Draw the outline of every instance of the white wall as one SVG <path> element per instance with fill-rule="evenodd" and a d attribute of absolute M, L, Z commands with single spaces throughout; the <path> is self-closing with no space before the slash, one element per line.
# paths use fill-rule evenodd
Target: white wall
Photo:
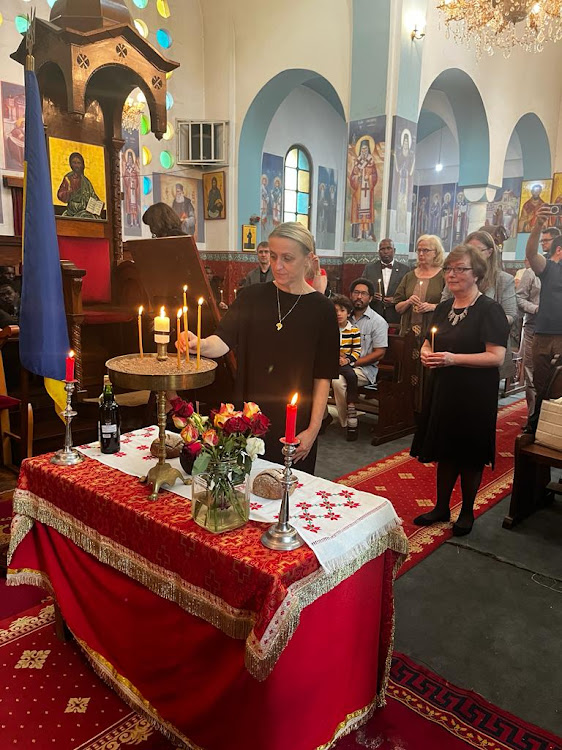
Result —
<path fill-rule="evenodd" d="M 310 89 L 300 86 L 293 90 L 280 106 L 272 120 L 264 144 L 264 151 L 284 157 L 291 146 L 297 144 L 303 145 L 309 152 L 312 160 L 312 191 L 311 232 L 315 234 L 316 226 L 318 166 L 335 169 L 337 173 L 338 187 L 338 209 L 336 225 L 336 250 L 328 250 L 318 248 L 322 255 L 341 255 L 342 249 L 344 203 L 345 199 L 345 153 L 347 138 L 347 127 L 345 122 L 323 98 Z"/>

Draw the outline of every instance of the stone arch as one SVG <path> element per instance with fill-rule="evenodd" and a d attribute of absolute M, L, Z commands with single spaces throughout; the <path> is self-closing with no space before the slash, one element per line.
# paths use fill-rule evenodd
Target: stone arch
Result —
<path fill-rule="evenodd" d="M 551 151 L 547 132 L 541 120 L 535 113 L 530 112 L 520 117 L 512 132 L 518 136 L 520 146 L 524 180 L 543 179 L 551 177 Z"/>
<path fill-rule="evenodd" d="M 324 98 L 345 121 L 345 111 L 339 96 L 332 84 L 320 74 L 308 69 L 289 69 L 277 74 L 262 87 L 253 100 L 247 111 L 241 128 L 238 149 L 238 225 L 246 223 L 251 215 L 259 212 L 259 190 L 261 170 L 261 162 L 263 146 L 270 123 L 281 104 L 292 91 L 299 86 L 306 86 Z"/>

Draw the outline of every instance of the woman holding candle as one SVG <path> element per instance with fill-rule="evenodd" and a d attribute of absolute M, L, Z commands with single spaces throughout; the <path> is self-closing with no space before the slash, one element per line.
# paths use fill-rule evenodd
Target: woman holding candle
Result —
<path fill-rule="evenodd" d="M 339 334 L 334 305 L 308 285 L 305 278 L 310 258 L 315 254 L 314 238 L 308 230 L 294 221 L 277 226 L 269 237 L 273 282 L 252 285 L 239 295 L 222 319 L 215 334 L 201 340 L 200 349 L 202 356 L 216 358 L 233 349 L 237 358 L 237 375 L 235 387 L 235 401 L 256 401 L 271 421 L 271 427 L 266 437 L 266 458 L 279 463 L 283 461 L 279 440 L 285 433 L 287 403 L 294 393 L 299 393 L 296 430 L 300 444 L 295 455 L 298 468 L 313 473 L 316 455 L 316 440 L 326 404 L 331 379 L 338 376 Z M 190 351 L 197 352 L 197 337 L 189 331 L 188 340 Z"/>
<path fill-rule="evenodd" d="M 474 521 L 473 505 L 485 465 L 494 463 L 499 370 L 505 355 L 509 326 L 501 306 L 480 292 L 477 286 L 486 273 L 486 264 L 479 251 L 469 245 L 460 245 L 448 255 L 444 272 L 452 297 L 437 306 L 433 320 L 435 327 L 433 352 L 428 334 L 421 350 L 421 363 L 429 372 L 427 396 L 410 453 L 424 463 L 437 462 L 437 482 L 436 505 L 433 510 L 414 519 L 416 525 L 424 526 L 439 522 L 448 522 L 450 518 L 449 503 L 456 480 L 460 476 L 462 496 L 462 510 L 453 527 L 453 535 L 461 536 L 470 533 Z"/>
<path fill-rule="evenodd" d="M 416 340 L 414 347 L 418 353 L 432 323 L 433 312 L 440 301 L 445 282 L 442 270 L 444 255 L 444 251 L 440 239 L 435 235 L 423 235 L 418 238 L 416 249 L 418 259 L 416 268 L 405 275 L 402 279 L 396 291 L 394 298 L 396 311 L 401 315 L 400 328 L 400 334 L 405 335 L 411 330 L 415 332 Z M 417 367 L 418 384 L 414 392 L 415 411 L 421 412 L 424 372 L 418 355 L 416 359 Z"/>

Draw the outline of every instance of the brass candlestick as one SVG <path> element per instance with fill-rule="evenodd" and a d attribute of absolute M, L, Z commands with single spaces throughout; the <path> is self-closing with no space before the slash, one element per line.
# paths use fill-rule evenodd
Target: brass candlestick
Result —
<path fill-rule="evenodd" d="M 296 549 L 302 546 L 304 542 L 294 527 L 289 524 L 289 509 L 290 489 L 298 480 L 291 472 L 293 457 L 300 442 L 287 443 L 283 437 L 279 440 L 283 445 L 283 453 L 285 466 L 281 483 L 283 487 L 283 494 L 280 511 L 277 523 L 271 525 L 261 538 L 262 544 L 270 549 L 278 551 L 288 551 Z"/>
<path fill-rule="evenodd" d="M 80 454 L 77 450 L 73 448 L 72 443 L 71 421 L 78 413 L 72 409 L 71 403 L 72 395 L 75 388 L 75 381 L 65 381 L 65 387 L 67 400 L 65 409 L 61 413 L 65 423 L 65 433 L 64 448 L 57 451 L 51 459 L 51 463 L 58 465 L 71 466 L 78 464 L 84 460 L 84 456 Z"/>

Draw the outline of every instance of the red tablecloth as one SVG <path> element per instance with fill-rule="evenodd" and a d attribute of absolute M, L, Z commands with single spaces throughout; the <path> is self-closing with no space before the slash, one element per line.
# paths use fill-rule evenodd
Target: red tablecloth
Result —
<path fill-rule="evenodd" d="M 193 524 L 186 502 L 170 493 L 156 503 L 147 502 L 149 491 L 134 478 L 90 460 L 70 471 L 49 464 L 46 456 L 24 462 L 16 495 L 8 583 L 42 583 L 54 593 L 69 626 L 97 670 L 134 706 L 184 746 L 212 750 L 309 750 L 329 746 L 334 737 L 362 722 L 383 699 L 393 634 L 392 580 L 405 550 L 403 537 L 395 531 L 376 552 L 335 578 L 322 572 L 309 548 L 281 554 L 264 549 L 258 541 L 264 526 L 250 523 L 244 529 L 216 537 Z M 255 634 L 259 622 L 272 645 L 266 653 L 252 650 L 259 642 Z"/>

